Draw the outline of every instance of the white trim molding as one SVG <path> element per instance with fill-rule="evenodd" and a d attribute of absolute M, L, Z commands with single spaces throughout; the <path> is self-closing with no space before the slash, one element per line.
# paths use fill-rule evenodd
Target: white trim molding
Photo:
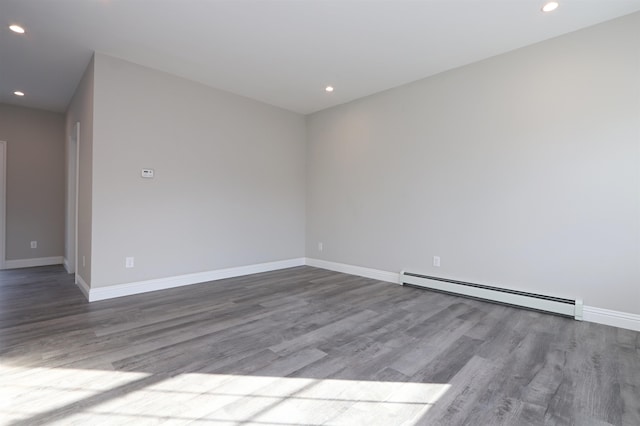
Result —
<path fill-rule="evenodd" d="M 73 273 L 73 271 L 71 271 L 71 268 L 68 259 L 64 258 L 63 261 L 63 265 L 65 269 L 69 274 Z"/>
<path fill-rule="evenodd" d="M 0 269 L 3 269 L 7 268 L 5 259 L 6 253 L 6 185 L 7 145 L 7 141 L 0 141 L 0 154 L 1 152 L 0 165 Z"/>
<path fill-rule="evenodd" d="M 10 269 L 23 268 L 43 266 L 54 265 L 59 265 L 63 264 L 64 260 L 63 256 L 56 256 L 52 257 L 34 258 L 28 259 L 6 260 L 5 263 L 5 269 Z"/>
<path fill-rule="evenodd" d="M 583 306 L 583 317 L 584 321 L 592 322 L 616 327 L 623 328 L 640 332 L 640 315 L 605 309 L 588 306 Z"/>
<path fill-rule="evenodd" d="M 386 271 L 357 266 L 310 258 L 306 258 L 306 265 L 323 269 L 359 276 L 392 283 L 400 284 L 400 274 Z"/>
<path fill-rule="evenodd" d="M 90 300 L 90 287 L 79 274 L 75 274 L 75 280 L 76 284 L 81 291 L 87 299 L 89 302 Z"/>
<path fill-rule="evenodd" d="M 588 306 L 583 306 L 583 321 L 591 322 L 606 325 L 637 331 L 640 331 L 640 315 L 610 310 Z M 365 277 L 387 282 L 400 284 L 400 274 L 391 272 L 368 268 L 333 262 L 310 258 L 306 258 L 306 265 L 338 272 Z"/>
<path fill-rule="evenodd" d="M 400 273 L 391 272 L 311 258 L 295 258 L 286 260 L 209 271 L 142 281 L 95 288 L 90 288 L 80 275 L 76 275 L 78 286 L 89 302 L 104 300 L 154 291 L 242 276 L 306 265 L 314 267 L 368 278 L 400 285 Z M 636 331 L 640 331 L 640 315 L 587 306 L 583 306 L 583 320 L 589 322 L 612 326 Z M 59 264 L 63 262 L 63 257 L 44 259 L 56 259 L 56 263 L 47 264 Z M 22 262 L 20 261 L 6 261 L 10 262 Z M 28 259 L 29 261 L 38 259 Z"/>
<path fill-rule="evenodd" d="M 95 288 L 89 288 L 84 281 L 80 283 L 88 288 L 88 301 L 92 302 L 148 292 L 195 284 L 258 273 L 283 269 L 305 265 L 305 258 L 295 258 L 286 260 L 243 266 L 162 278 Z"/>

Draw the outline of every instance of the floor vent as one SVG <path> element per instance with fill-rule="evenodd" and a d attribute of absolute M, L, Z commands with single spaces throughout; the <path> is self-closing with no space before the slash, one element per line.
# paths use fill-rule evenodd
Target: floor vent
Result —
<path fill-rule="evenodd" d="M 580 299 L 567 299 L 483 285 L 411 273 L 406 271 L 401 273 L 402 285 L 433 290 L 492 302 L 560 315 L 582 320 L 583 305 Z"/>

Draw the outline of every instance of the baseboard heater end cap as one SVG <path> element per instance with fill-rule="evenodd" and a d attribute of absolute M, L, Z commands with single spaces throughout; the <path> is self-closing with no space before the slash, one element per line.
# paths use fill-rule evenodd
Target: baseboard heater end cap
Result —
<path fill-rule="evenodd" d="M 403 286 L 405 285 L 403 277 L 404 277 L 406 272 L 405 270 L 401 270 L 399 274 L 398 283 L 399 284 Z"/>
<path fill-rule="evenodd" d="M 574 318 L 579 321 L 583 321 L 583 300 L 581 299 L 575 299 L 575 313 Z"/>

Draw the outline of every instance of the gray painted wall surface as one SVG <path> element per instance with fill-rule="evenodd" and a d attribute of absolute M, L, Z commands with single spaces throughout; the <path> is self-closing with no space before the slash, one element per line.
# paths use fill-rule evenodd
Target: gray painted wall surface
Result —
<path fill-rule="evenodd" d="M 515 51 L 308 116 L 307 256 L 326 260 L 396 272 L 404 269 L 439 276 L 569 297 L 583 297 L 586 305 L 640 314 L 640 54 L 640 14 L 635 14 Z M 431 266 L 434 255 L 441 256 L 442 267 Z M 318 251 L 317 242 L 324 242 L 324 251 Z"/>
<path fill-rule="evenodd" d="M 6 260 L 15 260 L 59 256 L 63 256 L 64 242 L 64 114 L 9 105 L 0 104 L 0 140 L 7 141 L 6 200 Z M 37 248 L 30 249 L 30 241 L 37 241 Z"/>
<path fill-rule="evenodd" d="M 108 56 L 95 54 L 95 103 L 93 151 L 93 243 L 92 288 L 103 286 L 294 258 L 304 256 L 305 234 L 305 120 L 303 116 Z M 141 168 L 154 168 L 155 179 L 142 179 Z M 135 268 L 124 268 L 127 256 L 135 257 Z"/>
<path fill-rule="evenodd" d="M 93 167 L 93 131 L 94 109 L 94 60 L 92 59 L 87 68 L 70 103 L 66 117 L 66 149 L 68 154 L 70 137 L 76 123 L 80 121 L 79 162 L 78 210 L 78 263 L 76 271 L 88 285 L 91 285 L 92 234 Z M 74 255 L 67 251 L 64 256 L 69 259 Z M 85 261 L 83 266 L 83 256 Z"/>

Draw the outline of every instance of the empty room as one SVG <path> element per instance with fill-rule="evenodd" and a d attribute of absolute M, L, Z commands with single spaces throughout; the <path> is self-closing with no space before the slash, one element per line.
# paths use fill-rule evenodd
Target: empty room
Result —
<path fill-rule="evenodd" d="M 525 425 L 640 426 L 640 0 L 94 0 L 0 0 L 0 425 L 201 425 L 308 426 Z"/>

